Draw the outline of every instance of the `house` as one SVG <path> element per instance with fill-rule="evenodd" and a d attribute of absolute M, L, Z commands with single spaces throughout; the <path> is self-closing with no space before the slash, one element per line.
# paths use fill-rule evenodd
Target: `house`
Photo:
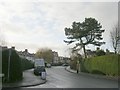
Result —
<path fill-rule="evenodd" d="M 52 51 L 53 55 L 53 58 L 52 63 L 54 64 L 59 63 L 59 61 L 58 52 Z"/>
<path fill-rule="evenodd" d="M 9 48 L 6 46 L 0 46 L 2 49 L 3 50 L 5 50 Z"/>
<path fill-rule="evenodd" d="M 70 63 L 70 61 L 71 59 L 67 57 L 59 56 L 59 61 L 62 63 Z"/>
<path fill-rule="evenodd" d="M 53 51 L 53 59 L 52 64 L 56 64 L 65 63 L 70 63 L 70 58 L 61 56 L 58 55 L 58 52 Z"/>
<path fill-rule="evenodd" d="M 29 53 L 27 48 L 26 50 L 25 48 L 25 51 L 17 51 L 18 55 L 23 58 L 25 58 L 29 60 L 34 62 L 35 58 L 35 54 L 33 53 Z"/>

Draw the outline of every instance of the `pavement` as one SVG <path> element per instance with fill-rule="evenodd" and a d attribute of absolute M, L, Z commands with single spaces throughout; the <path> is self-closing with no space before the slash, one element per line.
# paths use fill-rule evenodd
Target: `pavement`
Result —
<path fill-rule="evenodd" d="M 27 70 L 23 72 L 23 79 L 21 81 L 13 83 L 8 83 L 2 84 L 2 88 L 14 88 L 23 87 L 27 87 L 39 85 L 46 83 L 47 80 L 43 80 L 42 81 L 41 76 L 35 76 L 33 72 L 33 69 L 29 69 L 31 70 Z"/>
<path fill-rule="evenodd" d="M 96 78 L 100 78 L 112 80 L 118 81 L 118 77 L 114 77 L 101 75 L 93 74 L 81 72 L 77 73 L 77 71 L 70 68 L 70 66 L 66 67 L 65 70 L 69 71 L 67 72 L 75 73 L 80 75 L 89 76 Z"/>

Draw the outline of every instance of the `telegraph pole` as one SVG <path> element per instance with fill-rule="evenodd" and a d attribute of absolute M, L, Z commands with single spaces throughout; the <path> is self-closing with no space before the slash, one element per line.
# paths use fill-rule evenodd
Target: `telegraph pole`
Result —
<path fill-rule="evenodd" d="M 11 53 L 11 49 L 9 49 L 9 53 L 8 64 L 8 82 L 10 79 L 10 61 Z"/>

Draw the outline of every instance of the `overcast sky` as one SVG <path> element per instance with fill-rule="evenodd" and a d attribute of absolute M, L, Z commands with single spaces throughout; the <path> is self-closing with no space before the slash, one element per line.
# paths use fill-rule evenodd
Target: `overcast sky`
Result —
<path fill-rule="evenodd" d="M 41 2 L 37 0 L 29 0 L 19 1 L 21 0 L 16 1 L 14 0 L 10 2 L 11 1 L 5 0 L 1 0 L 0 3 L 0 34 L 4 39 L 7 43 L 7 46 L 12 47 L 10 46 L 15 46 L 17 50 L 22 50 L 22 51 L 27 48 L 29 52 L 34 53 L 35 53 L 38 48 L 45 47 L 51 48 L 51 49 L 56 51 L 62 56 L 68 56 L 68 50 L 71 46 L 65 45 L 67 44 L 62 41 L 66 39 L 66 38 L 64 30 L 65 27 L 71 27 L 73 21 L 81 22 L 84 21 L 85 17 L 92 17 L 99 21 L 105 30 L 104 35 L 103 33 L 104 40 L 106 43 L 105 45 L 101 46 L 102 50 L 107 48 L 111 50 L 113 50 L 111 45 L 110 44 L 110 37 L 109 33 L 117 22 L 118 18 L 118 3 L 116 2 Z M 92 48 L 94 51 L 95 47 L 93 46 L 87 46 L 87 48 Z"/>

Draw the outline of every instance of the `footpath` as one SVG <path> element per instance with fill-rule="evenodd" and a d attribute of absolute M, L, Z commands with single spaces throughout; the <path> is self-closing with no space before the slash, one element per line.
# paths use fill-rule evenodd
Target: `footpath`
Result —
<path fill-rule="evenodd" d="M 85 73 L 81 72 L 77 73 L 77 71 L 70 68 L 70 66 L 69 66 L 64 69 L 68 71 L 70 71 L 68 72 L 79 74 L 79 75 L 90 76 L 96 78 L 106 79 L 118 81 L 118 77 L 113 77 L 100 75 L 95 74 Z"/>
<path fill-rule="evenodd" d="M 27 87 L 34 86 L 46 83 L 46 80 L 42 80 L 40 76 L 35 76 L 33 72 L 33 69 L 29 69 L 31 70 L 27 70 L 23 72 L 23 80 L 22 80 L 18 82 L 12 83 L 8 83 L 2 84 L 2 88 L 14 88 L 23 87 Z"/>

